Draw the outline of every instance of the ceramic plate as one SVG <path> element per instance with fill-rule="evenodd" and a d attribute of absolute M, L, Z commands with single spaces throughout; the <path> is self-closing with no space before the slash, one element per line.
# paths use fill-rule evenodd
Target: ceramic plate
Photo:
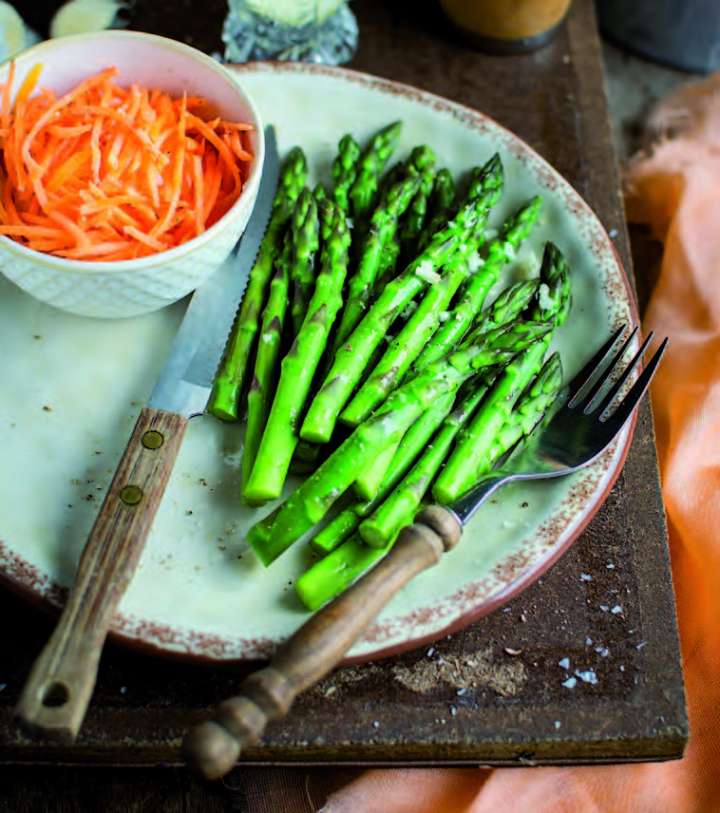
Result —
<path fill-rule="evenodd" d="M 12 585 L 56 605 L 71 582 L 78 557 L 141 405 L 147 399 L 183 313 L 183 303 L 137 319 L 104 321 L 72 316 L 38 303 L 5 280 L 0 280 L 0 374 L 0 570 Z M 635 321 L 628 283 L 607 234 L 579 195 L 541 158 L 516 137 L 479 113 L 415 89 L 349 71 L 312 66 L 255 64 L 239 68 L 235 75 L 256 101 L 264 121 L 276 125 L 281 153 L 297 142 L 305 148 L 315 180 L 327 180 L 338 138 L 349 130 L 361 141 L 392 119 L 404 120 L 399 156 L 418 143 L 429 143 L 453 173 L 461 173 L 499 150 L 506 166 L 507 190 L 492 219 L 494 225 L 535 193 L 543 195 L 544 207 L 539 225 L 503 280 L 538 267 L 544 240 L 553 239 L 567 255 L 572 269 L 573 311 L 555 341 L 570 377 L 618 323 Z M 114 619 L 113 633 L 127 642 L 175 654 L 217 660 L 263 658 L 308 617 L 295 597 L 292 583 L 309 561 L 309 547 L 299 542 L 267 570 L 249 552 L 243 536 L 251 523 L 267 512 L 243 508 L 238 500 L 242 426 L 226 426 L 207 416 L 193 419 L 136 575 Z M 507 487 L 494 502 L 483 507 L 466 530 L 462 544 L 434 568 L 415 579 L 392 602 L 350 654 L 353 659 L 367 659 L 423 644 L 490 611 L 536 578 L 563 552 L 593 515 L 619 473 L 631 435 L 628 427 L 601 459 L 580 474 L 565 479 Z"/>

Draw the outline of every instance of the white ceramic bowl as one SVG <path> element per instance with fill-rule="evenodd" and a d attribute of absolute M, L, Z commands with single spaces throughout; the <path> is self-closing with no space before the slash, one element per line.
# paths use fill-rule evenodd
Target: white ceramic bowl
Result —
<path fill-rule="evenodd" d="M 16 90 L 32 67 L 39 62 L 44 66 L 39 83 L 61 95 L 83 79 L 109 66 L 115 66 L 119 70 L 117 81 L 122 84 L 137 83 L 179 95 L 184 91 L 207 98 L 223 118 L 248 122 L 255 127 L 252 137 L 255 156 L 247 182 L 237 202 L 220 220 L 202 234 L 173 249 L 135 260 L 108 262 L 73 261 L 32 250 L 4 236 L 0 236 L 0 270 L 13 282 L 39 300 L 75 314 L 105 318 L 128 317 L 156 310 L 181 298 L 199 286 L 227 257 L 246 226 L 256 198 L 264 155 L 263 126 L 253 101 L 224 67 L 198 50 L 169 39 L 132 31 L 105 31 L 50 40 L 29 49 L 16 59 Z M 9 66 L 7 62 L 0 69 L 0 83 L 6 82 Z"/>

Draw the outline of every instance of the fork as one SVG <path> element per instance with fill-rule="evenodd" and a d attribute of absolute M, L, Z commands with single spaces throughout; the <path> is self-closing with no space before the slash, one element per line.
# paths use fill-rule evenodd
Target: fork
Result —
<path fill-rule="evenodd" d="M 506 483 L 521 480 L 543 479 L 568 475 L 592 463 L 606 449 L 628 420 L 650 384 L 668 344 L 666 336 L 629 391 L 610 415 L 609 410 L 653 340 L 652 330 L 636 353 L 604 395 L 603 391 L 638 332 L 636 327 L 608 362 L 612 351 L 625 330 L 624 325 L 617 330 L 567 386 L 563 404 L 545 425 L 541 432 L 535 431 L 506 454 L 501 465 L 448 509 L 461 525 L 465 524 L 493 492 Z"/>
<path fill-rule="evenodd" d="M 615 409 L 609 410 L 642 359 L 654 336 L 651 332 L 631 360 L 620 372 L 619 363 L 637 335 L 636 327 L 613 355 L 612 351 L 626 330 L 622 325 L 569 384 L 563 404 L 548 421 L 536 426 L 530 436 L 507 453 L 501 468 L 491 473 L 451 506 L 431 505 L 420 512 L 412 525 L 403 528 L 390 552 L 355 584 L 315 614 L 277 650 L 269 666 L 250 675 L 240 686 L 239 695 L 218 705 L 212 719 L 196 726 L 186 737 L 182 746 L 187 763 L 206 779 L 219 779 L 234 766 L 243 748 L 259 740 L 268 722 L 285 716 L 298 694 L 314 684 L 334 668 L 392 597 L 417 574 L 438 562 L 444 552 L 453 549 L 461 539 L 462 528 L 491 494 L 507 482 L 564 476 L 590 464 L 606 449 L 631 416 L 653 378 L 668 343 L 666 337 Z M 613 381 L 614 371 L 620 375 Z"/>

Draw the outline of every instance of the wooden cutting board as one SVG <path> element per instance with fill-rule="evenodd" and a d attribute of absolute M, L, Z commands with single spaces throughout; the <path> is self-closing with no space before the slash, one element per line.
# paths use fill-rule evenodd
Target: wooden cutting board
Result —
<path fill-rule="evenodd" d="M 264 740 L 245 755 L 252 763 L 437 763 L 449 760 L 475 764 L 521 764 L 626 761 L 675 758 L 681 754 L 687 731 L 664 516 L 660 495 L 651 414 L 645 402 L 624 471 L 606 503 L 568 554 L 537 584 L 500 611 L 431 648 L 373 664 L 337 671 L 299 701 L 287 719 L 270 727 Z M 535 55 L 488 57 L 461 45 L 433 9 L 420 11 L 421 3 L 360 0 L 352 5 L 360 22 L 360 49 L 351 67 L 421 87 L 486 112 L 522 137 L 561 172 L 592 205 L 613 238 L 627 270 L 631 268 L 620 190 L 602 82 L 602 62 L 591 0 L 577 0 L 568 21 L 552 44 Z M 73 746 L 34 742 L 20 735 L 11 721 L 12 708 L 31 663 L 50 631 L 50 621 L 18 599 L 1 593 L 3 659 L 0 665 L 0 761 L 18 763 L 50 762 L 138 766 L 179 763 L 178 746 L 185 730 L 236 689 L 244 670 L 173 663 L 108 645 L 101 667 L 96 694 L 78 742 Z M 136 27 L 178 37 L 209 51 L 220 50 L 219 31 L 225 0 L 207 0 L 202 27 L 182 22 L 186 3 L 176 4 L 177 16 L 143 13 L 162 4 L 136 0 Z M 566 682 L 576 669 L 585 677 Z"/>

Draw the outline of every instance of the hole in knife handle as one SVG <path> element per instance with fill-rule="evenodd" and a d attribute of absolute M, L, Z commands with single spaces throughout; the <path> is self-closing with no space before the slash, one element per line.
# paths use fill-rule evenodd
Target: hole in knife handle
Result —
<path fill-rule="evenodd" d="M 58 681 L 54 681 L 45 687 L 42 693 L 42 702 L 44 706 L 51 708 L 57 708 L 65 705 L 69 698 L 69 688 L 63 683 Z"/>

